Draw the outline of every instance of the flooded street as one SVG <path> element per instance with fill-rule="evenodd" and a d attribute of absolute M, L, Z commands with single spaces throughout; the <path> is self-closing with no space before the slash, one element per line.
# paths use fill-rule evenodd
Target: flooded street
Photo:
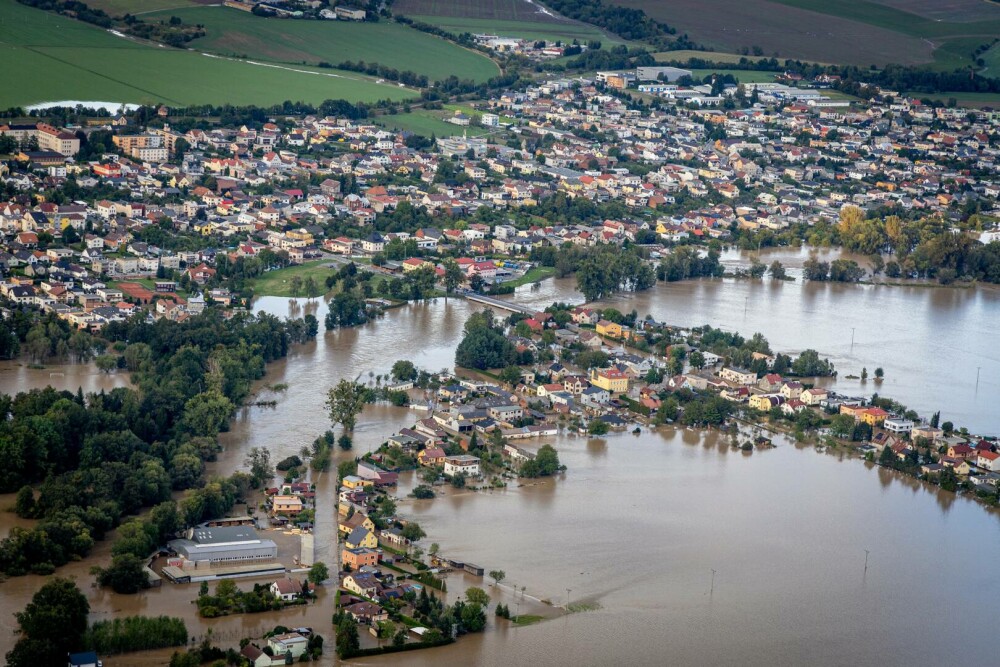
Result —
<path fill-rule="evenodd" d="M 498 627 L 492 614 L 486 634 L 463 638 L 453 646 L 361 661 L 357 664 L 606 665 L 718 664 L 909 665 L 993 664 L 1000 646 L 993 633 L 970 635 L 995 615 L 1000 579 L 976 565 L 1000 551 L 1000 519 L 977 504 L 837 454 L 822 454 L 780 441 L 777 449 L 744 455 L 710 433 L 670 429 L 589 439 L 566 435 L 550 439 L 569 471 L 559 478 L 488 493 L 449 491 L 432 501 L 402 500 L 399 512 L 420 522 L 441 553 L 508 573 L 500 592 L 482 580 L 492 598 L 518 610 L 512 586 L 525 587 L 528 596 L 595 607 L 528 627 Z M 943 419 L 1000 434 L 1000 354 L 991 341 L 1000 315 L 1000 292 L 983 289 L 936 289 L 724 280 L 662 284 L 645 293 L 607 303 L 685 327 L 707 323 L 748 334 L 760 330 L 780 352 L 811 347 L 832 358 L 842 375 L 883 365 L 887 378 L 881 387 L 838 378 L 837 390 L 858 394 L 879 391 L 924 412 L 941 409 Z M 268 446 L 274 462 L 297 452 L 328 428 L 325 391 L 343 376 L 367 382 L 402 358 L 430 371 L 452 367 L 463 324 L 473 306 L 458 298 L 404 306 L 365 326 L 323 334 L 270 366 L 257 394 L 277 405 L 244 407 L 222 439 L 225 449 L 209 472 L 225 475 L 240 468 L 250 447 Z M 165 585 L 134 597 L 91 588 L 90 566 L 108 562 L 111 540 L 97 544 L 90 559 L 59 569 L 59 575 L 74 576 L 91 600 L 93 620 L 139 613 L 180 615 L 194 636 L 211 627 L 219 645 L 234 645 L 241 636 L 256 636 L 277 624 L 314 626 L 328 641 L 324 664 L 332 664 L 332 589 L 322 592 L 320 602 L 285 612 L 234 616 L 201 623 L 196 617 L 197 585 Z M 15 364 L 0 367 L 0 389 L 10 393 L 45 384 L 86 391 L 127 383 L 125 375 L 102 376 L 88 366 L 33 371 Z M 352 456 L 367 451 L 426 413 L 370 405 L 359 419 Z M 317 476 L 316 560 L 334 560 L 336 474 Z M 43 581 L 30 575 L 0 583 L 0 652 L 10 650 L 13 618 Z M 517 302 L 542 307 L 554 301 L 581 302 L 572 280 L 550 280 L 515 294 Z M 281 316 L 326 315 L 322 302 L 263 297 L 254 307 Z M 170 650 L 105 660 L 106 665 L 165 664 Z M 21 521 L 6 512 L 0 516 L 0 535 Z M 408 494 L 415 476 L 403 474 L 397 496 Z M 975 387 L 976 366 L 982 367 L 978 392 Z M 266 387 L 287 382 L 281 393 Z"/>

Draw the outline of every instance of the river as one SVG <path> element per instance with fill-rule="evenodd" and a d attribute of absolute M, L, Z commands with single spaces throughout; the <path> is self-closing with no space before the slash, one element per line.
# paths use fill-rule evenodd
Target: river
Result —
<path fill-rule="evenodd" d="M 569 471 L 557 479 L 490 493 L 452 492 L 430 501 L 401 500 L 400 512 L 418 520 L 442 553 L 506 571 L 509 585 L 488 592 L 517 610 L 510 585 L 525 586 L 529 596 L 598 607 L 524 628 L 495 627 L 449 647 L 359 663 L 363 664 L 522 664 L 539 661 L 554 665 L 691 664 L 938 665 L 960 657 L 964 664 L 994 664 L 999 643 L 991 633 L 971 634 L 994 615 L 1000 584 L 981 563 L 1000 548 L 1000 521 L 979 505 L 853 459 L 779 442 L 779 448 L 747 455 L 730 449 L 712 433 L 666 430 L 593 439 L 564 435 L 552 439 Z M 888 375 L 882 391 L 923 410 L 942 408 L 943 417 L 984 430 L 1000 431 L 990 407 L 997 404 L 997 353 L 990 348 L 987 324 L 999 321 L 1000 296 L 987 290 L 870 287 L 715 280 L 666 285 L 612 304 L 681 325 L 710 323 L 745 332 L 762 331 L 779 351 L 816 347 L 843 371 L 883 365 Z M 362 327 L 323 334 L 272 365 L 257 390 L 277 407 L 244 407 L 222 438 L 225 449 L 210 471 L 225 475 L 239 467 L 250 446 L 270 447 L 274 461 L 296 452 L 326 429 L 325 390 L 340 378 L 385 374 L 397 358 L 433 370 L 450 367 L 471 304 L 456 298 L 398 308 Z M 88 567 L 107 560 L 111 542 L 105 541 L 83 562 L 64 567 L 59 574 L 75 576 L 90 599 L 95 619 L 135 613 L 180 615 L 196 635 L 211 627 L 222 644 L 281 623 L 313 626 L 331 641 L 332 594 L 296 612 L 230 617 L 202 625 L 195 617 L 196 586 L 169 585 L 131 597 L 92 588 Z M 370 406 L 358 420 L 355 453 L 367 451 L 421 414 L 400 407 Z M 317 559 L 333 559 L 335 475 L 318 476 Z M 0 583 L 4 627 L 37 589 L 42 578 L 29 576 Z M 518 290 L 517 301 L 546 306 L 551 300 L 581 301 L 569 281 L 556 280 Z M 949 367 L 982 365 L 980 412 L 953 396 L 968 384 Z M 279 315 L 326 314 L 323 303 L 264 298 L 255 307 Z M 125 379 L 84 370 L 50 378 L 61 389 L 80 382 L 119 383 Z M 15 391 L 37 384 L 27 369 L 0 372 L 0 390 Z M 106 660 L 106 665 L 165 663 L 169 650 Z M 840 336 L 844 327 L 856 326 L 854 353 Z M 7 512 L 0 516 L 0 534 L 21 522 Z M 415 480 L 404 474 L 398 496 L 405 496 Z M 9 632 L 0 637 L 0 650 L 7 651 L 13 640 Z M 265 388 L 287 382 L 282 393 Z M 754 298 L 744 318 L 744 300 Z"/>

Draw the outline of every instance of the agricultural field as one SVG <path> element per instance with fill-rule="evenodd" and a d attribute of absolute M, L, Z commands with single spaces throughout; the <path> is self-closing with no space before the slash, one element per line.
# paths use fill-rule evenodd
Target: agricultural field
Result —
<path fill-rule="evenodd" d="M 1000 76 L 1000 43 L 998 43 L 979 57 L 985 62 L 981 73 L 987 76 Z"/>
<path fill-rule="evenodd" d="M 86 0 L 86 4 L 93 9 L 99 9 L 113 17 L 120 17 L 126 14 L 141 15 L 151 12 L 192 6 L 206 3 L 195 0 Z"/>
<path fill-rule="evenodd" d="M 455 17 L 490 20 L 556 23 L 574 23 L 574 21 L 553 12 L 533 0 L 396 0 L 393 4 L 393 11 L 407 16 L 416 15 Z"/>
<path fill-rule="evenodd" d="M 971 51 L 979 44 L 988 42 L 1000 33 L 1000 4 L 978 0 L 879 0 L 640 0 L 612 0 L 617 4 L 644 9 L 651 15 L 689 34 L 694 40 L 724 51 L 737 52 L 744 48 L 760 47 L 766 56 L 863 65 L 888 63 L 917 64 L 927 63 L 936 68 L 945 69 L 971 65 Z"/>
<path fill-rule="evenodd" d="M 361 22 L 296 20 L 260 17 L 232 8 L 216 6 L 203 6 L 150 14 L 147 18 L 178 16 L 186 23 L 205 25 L 207 35 L 190 43 L 190 47 L 219 54 L 276 62 L 317 65 L 320 61 L 335 65 L 345 61 L 377 63 L 402 71 L 409 70 L 426 75 L 431 81 L 443 79 L 450 75 L 482 81 L 499 74 L 499 68 L 487 57 L 442 39 L 390 21 L 375 23 Z"/>
<path fill-rule="evenodd" d="M 571 42 L 575 40 L 585 45 L 588 41 L 600 41 L 604 47 L 627 43 L 620 38 L 606 34 L 591 25 L 579 23 L 563 23 L 477 19 L 421 15 L 412 15 L 413 19 L 438 26 L 452 33 L 459 34 L 466 32 L 538 40 Z"/>
<path fill-rule="evenodd" d="M 413 91 L 393 85 L 378 84 L 370 78 L 352 73 L 297 67 L 280 68 L 203 55 L 195 52 L 150 46 L 119 37 L 93 26 L 18 4 L 12 0 L 0 0 L 0 82 L 0 108 L 66 100 L 144 103 L 165 103 L 169 105 L 204 104 L 273 104 L 288 100 L 318 103 L 328 99 L 347 99 L 353 101 L 400 100 L 415 96 Z"/>
<path fill-rule="evenodd" d="M 534 40 L 567 41 L 577 40 L 582 43 L 593 40 L 601 41 L 605 46 L 626 43 L 622 39 L 603 31 L 592 25 L 570 19 L 549 10 L 532 0 L 397 0 L 393 5 L 393 11 L 420 21 L 439 26 L 453 33 L 466 32 L 525 38 Z"/>

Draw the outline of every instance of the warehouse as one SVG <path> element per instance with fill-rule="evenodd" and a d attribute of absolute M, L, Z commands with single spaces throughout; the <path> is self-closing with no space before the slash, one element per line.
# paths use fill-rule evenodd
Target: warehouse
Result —
<path fill-rule="evenodd" d="M 193 562 L 230 563 L 245 561 L 270 560 L 277 558 L 277 545 L 272 540 L 259 538 L 255 529 L 249 526 L 200 526 L 191 530 L 189 539 L 178 539 L 170 542 L 169 547 L 185 559 Z"/>
<path fill-rule="evenodd" d="M 654 81 L 662 79 L 664 81 L 671 82 L 676 81 L 685 76 L 691 77 L 694 73 L 690 70 L 666 66 L 650 66 L 646 67 L 636 67 L 636 77 L 640 81 Z"/>

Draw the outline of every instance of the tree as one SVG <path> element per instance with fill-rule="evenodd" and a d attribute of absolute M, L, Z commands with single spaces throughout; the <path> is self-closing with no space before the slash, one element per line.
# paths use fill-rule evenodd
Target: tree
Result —
<path fill-rule="evenodd" d="M 424 537 L 426 537 L 426 533 L 419 525 L 419 524 L 413 521 L 409 521 L 403 528 L 401 532 L 404 537 L 412 542 L 418 541 Z"/>
<path fill-rule="evenodd" d="M 509 365 L 502 369 L 499 375 L 500 381 L 511 387 L 515 387 L 520 380 L 521 374 L 521 367 L 514 365 Z"/>
<path fill-rule="evenodd" d="M 118 368 L 118 358 L 116 355 L 108 354 L 102 354 L 95 358 L 94 362 L 99 371 L 105 373 L 109 373 Z"/>
<path fill-rule="evenodd" d="M 706 361 L 704 354 L 697 350 L 693 350 L 689 356 L 689 362 L 692 367 L 696 369 L 701 369 L 705 367 Z"/>
<path fill-rule="evenodd" d="M 302 277 L 298 275 L 294 275 L 290 281 L 290 293 L 292 297 L 296 297 L 300 295 L 302 291 L 303 287 L 303 281 Z"/>
<path fill-rule="evenodd" d="M 444 275 L 442 279 L 446 290 L 446 295 L 451 293 L 464 282 L 465 278 L 464 274 L 454 259 L 449 258 L 443 262 Z"/>
<path fill-rule="evenodd" d="M 72 581 L 60 577 L 49 581 L 38 590 L 23 611 L 15 614 L 20 630 L 20 637 L 16 645 L 6 656 L 7 662 L 11 667 L 33 667 L 39 665 L 50 665 L 65 664 L 67 654 L 80 648 L 83 643 L 83 636 L 86 631 L 90 607 L 86 597 Z"/>
<path fill-rule="evenodd" d="M 482 588 L 476 587 L 471 587 L 466 590 L 466 598 L 469 603 L 478 605 L 484 607 L 488 605 L 490 600 L 489 596 Z"/>
<path fill-rule="evenodd" d="M 861 375 L 861 380 L 862 382 L 866 382 L 868 377 L 868 372 L 866 367 L 863 367 Z"/>
<path fill-rule="evenodd" d="M 326 405 L 329 411 L 329 416 L 333 425 L 341 424 L 347 432 L 352 432 L 356 424 L 357 417 L 362 411 L 368 396 L 368 390 L 362 384 L 343 378 L 337 385 L 329 390 Z"/>
<path fill-rule="evenodd" d="M 337 653 L 342 659 L 352 656 L 360 647 L 360 643 L 357 623 L 352 616 L 348 614 L 344 614 L 337 626 L 336 633 L 336 641 Z"/>
<path fill-rule="evenodd" d="M 783 280 L 788 276 L 785 268 L 780 261 L 774 259 L 769 268 L 769 272 L 772 278 L 779 280 Z"/>
<path fill-rule="evenodd" d="M 98 568 L 95 572 L 99 585 L 103 587 L 109 587 L 117 593 L 122 594 L 134 594 L 150 586 L 143 561 L 140 557 L 130 553 L 114 556 L 111 566 L 103 569 Z"/>
<path fill-rule="evenodd" d="M 609 429 L 609 425 L 603 421 L 594 419 L 588 426 L 588 434 L 595 436 L 602 436 L 608 433 Z"/>
<path fill-rule="evenodd" d="M 394 380 L 398 382 L 415 380 L 418 376 L 418 372 L 412 362 L 407 360 L 398 360 L 393 365 L 391 371 L 391 375 Z"/>
<path fill-rule="evenodd" d="M 884 371 L 882 367 L 877 367 L 874 372 L 875 379 L 880 382 L 884 377 Z"/>
<path fill-rule="evenodd" d="M 24 485 L 18 492 L 15 499 L 14 511 L 20 518 L 32 518 L 34 513 L 35 505 L 34 490 L 28 485 Z"/>
<path fill-rule="evenodd" d="M 541 447 L 537 453 L 535 460 L 539 467 L 539 472 L 541 476 L 550 476 L 556 473 L 560 469 L 560 465 L 557 452 L 551 445 L 546 444 Z"/>
<path fill-rule="evenodd" d="M 308 578 L 311 583 L 318 585 L 325 581 L 329 578 L 329 570 L 325 563 L 320 561 L 313 564 L 310 569 L 308 574 Z"/>
<path fill-rule="evenodd" d="M 253 488 L 259 488 L 274 477 L 275 472 L 270 459 L 270 451 L 262 447 L 254 447 L 249 452 L 245 459 L 244 464 L 250 468 L 250 473 L 253 483 Z"/>
<path fill-rule="evenodd" d="M 497 586 L 502 581 L 506 578 L 506 573 L 502 570 L 491 570 L 487 575 L 494 580 L 494 586 Z"/>
<path fill-rule="evenodd" d="M 483 323 L 478 314 L 473 314 L 466 323 L 465 334 L 456 351 L 455 362 L 457 366 L 482 370 L 493 368 L 503 368 L 513 364 L 516 360 L 517 354 L 513 344 L 493 325 L 492 316 Z"/>
<path fill-rule="evenodd" d="M 313 276 L 308 276 L 305 280 L 304 285 L 304 289 L 306 294 L 310 299 L 314 298 L 320 294 L 320 291 L 317 282 Z"/>
<path fill-rule="evenodd" d="M 431 499 L 435 497 L 435 493 L 431 487 L 425 484 L 421 484 L 413 488 L 412 495 L 417 499 Z M 434 473 L 435 477 L 437 476 L 436 470 Z"/>

